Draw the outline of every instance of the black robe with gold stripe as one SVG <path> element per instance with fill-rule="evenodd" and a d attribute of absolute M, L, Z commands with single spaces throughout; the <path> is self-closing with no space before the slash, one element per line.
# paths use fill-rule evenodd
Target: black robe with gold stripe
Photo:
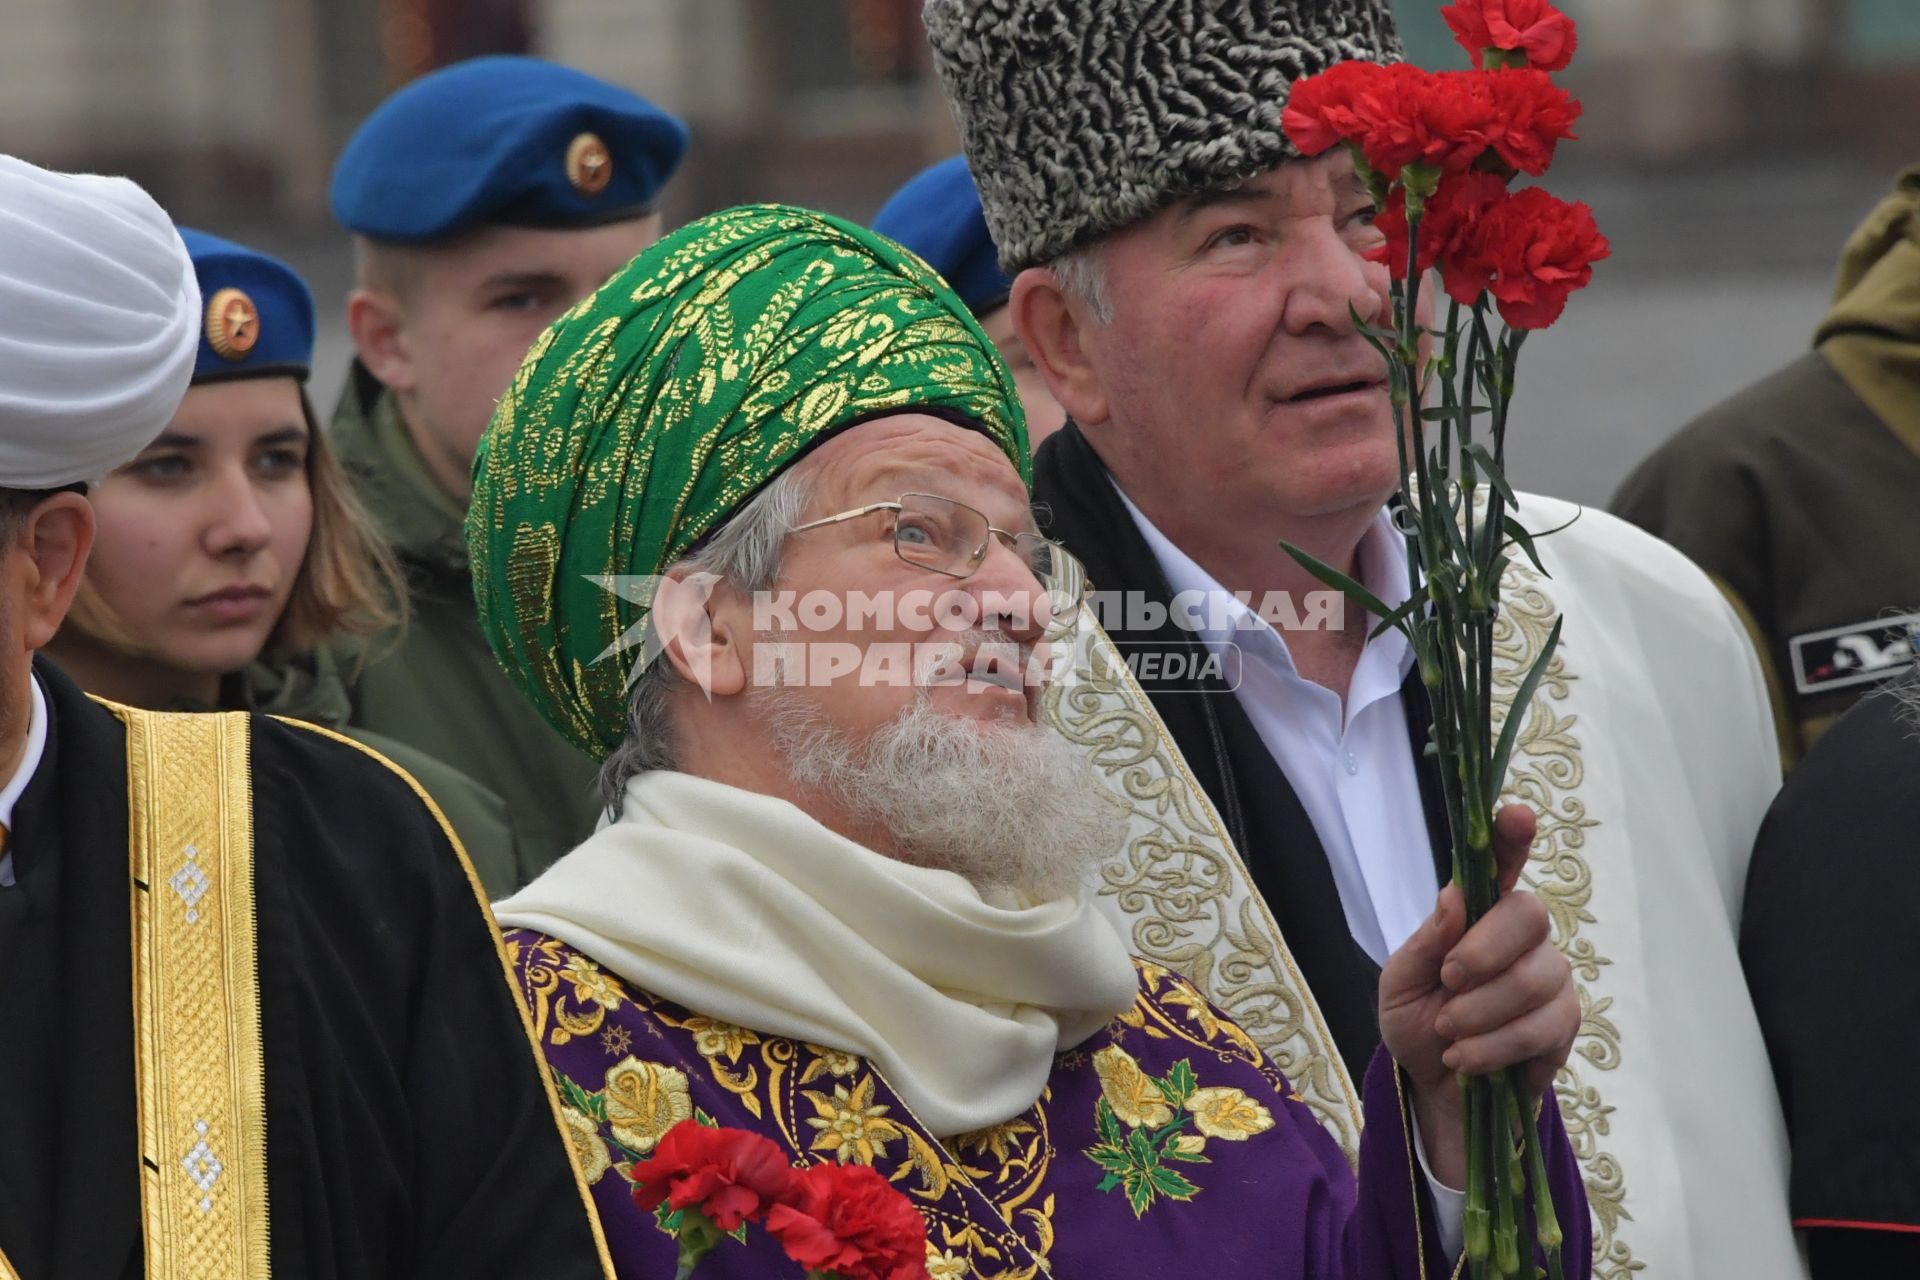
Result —
<path fill-rule="evenodd" d="M 355 748 L 279 721 L 251 718 L 251 782 L 261 1038 L 264 1056 L 270 1255 L 274 1277 L 538 1277 L 542 1280 L 603 1277 L 602 1254 L 489 926 L 467 872 L 439 823 L 402 777 Z M 35 665 L 51 711 L 46 751 L 13 815 L 16 886 L 0 889 L 0 1254 L 24 1280 L 115 1280 L 144 1274 L 133 1013 L 126 728 L 44 661 Z"/>

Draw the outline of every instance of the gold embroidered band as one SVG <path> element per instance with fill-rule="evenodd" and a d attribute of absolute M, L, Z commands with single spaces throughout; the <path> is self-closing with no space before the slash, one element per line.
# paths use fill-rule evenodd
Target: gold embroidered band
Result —
<path fill-rule="evenodd" d="M 139 1107 L 145 1273 L 149 1280 L 248 1280 L 268 1274 L 269 1255 L 264 1068 L 257 971 L 248 720 L 244 714 L 151 713 L 107 704 L 126 724 L 132 878 L 135 1049 Z"/>

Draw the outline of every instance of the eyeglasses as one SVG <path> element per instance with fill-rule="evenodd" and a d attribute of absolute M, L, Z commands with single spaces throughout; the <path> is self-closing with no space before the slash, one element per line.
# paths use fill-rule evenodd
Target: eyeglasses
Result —
<path fill-rule="evenodd" d="M 908 564 L 958 579 L 968 578 L 983 565 L 993 537 L 997 537 L 1020 557 L 1047 592 L 1052 616 L 1047 634 L 1052 638 L 1072 628 L 1083 596 L 1084 572 L 1066 549 L 1036 533 L 1011 531 L 992 526 L 984 512 L 954 500 L 926 493 L 906 493 L 898 501 L 874 503 L 794 527 L 790 532 L 797 533 L 849 521 L 882 511 L 895 512 L 892 540 L 897 555 Z"/>

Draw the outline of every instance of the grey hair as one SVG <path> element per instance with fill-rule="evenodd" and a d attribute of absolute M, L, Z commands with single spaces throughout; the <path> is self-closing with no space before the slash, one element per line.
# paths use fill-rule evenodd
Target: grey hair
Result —
<path fill-rule="evenodd" d="M 812 492 L 805 476 L 790 468 L 754 496 L 702 547 L 666 570 L 712 573 L 738 592 L 749 593 L 769 589 L 778 579 L 784 542 L 805 511 Z M 600 767 L 599 786 L 604 806 L 617 817 L 629 780 L 643 772 L 678 768 L 671 712 L 674 691 L 686 684 L 662 650 L 634 678 L 629 698 L 628 727 L 622 742 Z M 649 651 L 653 648 L 650 622 Z"/>
<path fill-rule="evenodd" d="M 1920 736 L 1920 662 L 1885 682 L 1877 692 L 1893 698 L 1900 704 L 1900 716 L 1916 736 Z"/>
<path fill-rule="evenodd" d="M 1110 324 L 1113 319 L 1113 309 L 1107 286 L 1103 246 L 1100 241 L 1075 246 L 1045 263 L 1066 293 L 1082 302 L 1100 325 Z"/>

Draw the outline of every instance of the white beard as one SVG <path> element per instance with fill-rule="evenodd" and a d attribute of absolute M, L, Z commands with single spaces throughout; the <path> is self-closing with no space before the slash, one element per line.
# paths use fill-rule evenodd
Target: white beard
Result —
<path fill-rule="evenodd" d="M 1129 821 L 1119 802 L 1100 785 L 1086 759 L 1051 727 L 1023 722 L 982 722 L 934 711 L 924 692 L 863 743 L 831 725 L 816 702 L 799 690 L 771 688 L 756 692 L 775 747 L 782 755 L 796 784 L 818 791 L 862 823 L 876 825 L 891 835 L 903 860 L 960 874 L 982 891 L 1008 888 L 1037 902 L 1074 895 L 1090 883 L 1094 869 L 1119 849 Z"/>

